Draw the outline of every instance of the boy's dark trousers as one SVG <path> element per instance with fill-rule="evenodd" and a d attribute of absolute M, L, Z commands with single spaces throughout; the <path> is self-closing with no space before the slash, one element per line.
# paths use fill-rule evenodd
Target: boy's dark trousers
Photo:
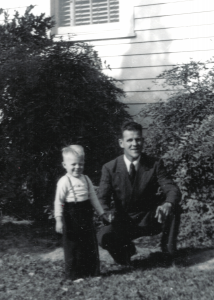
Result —
<path fill-rule="evenodd" d="M 64 207 L 63 220 L 63 241 L 65 261 L 65 278 L 73 280 L 90 276 L 98 276 L 100 271 L 98 246 L 94 227 L 93 222 L 93 212 L 90 201 L 86 199 L 86 201 L 74 203 L 74 202 L 69 203 L 65 203 Z"/>

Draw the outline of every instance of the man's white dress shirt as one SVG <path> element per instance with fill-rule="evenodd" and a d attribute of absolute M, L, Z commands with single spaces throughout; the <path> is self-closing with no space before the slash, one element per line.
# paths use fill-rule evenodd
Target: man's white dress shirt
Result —
<path fill-rule="evenodd" d="M 135 165 L 135 170 L 137 171 L 139 167 L 139 163 L 141 156 L 141 154 L 138 158 L 138 159 L 132 162 L 131 161 L 129 160 L 128 159 L 124 154 L 124 161 L 126 165 L 128 173 L 129 173 L 130 169 L 131 162 L 132 164 L 133 162 L 134 167 Z"/>

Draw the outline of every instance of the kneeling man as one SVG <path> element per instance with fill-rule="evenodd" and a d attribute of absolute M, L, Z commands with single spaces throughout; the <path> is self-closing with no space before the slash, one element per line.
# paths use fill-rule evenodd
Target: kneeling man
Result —
<path fill-rule="evenodd" d="M 142 236 L 149 236 L 158 234 L 162 232 L 161 245 L 163 253 L 170 257 L 174 256 L 176 249 L 176 242 L 180 220 L 180 209 L 179 204 L 181 195 L 179 190 L 167 173 L 161 160 L 148 156 L 142 152 L 143 142 L 141 125 L 134 122 L 129 122 L 122 127 L 121 136 L 119 140 L 120 147 L 124 149 L 124 154 L 105 164 L 102 169 L 102 174 L 99 189 L 98 197 L 105 211 L 109 211 L 111 201 L 114 200 L 115 211 L 113 220 L 110 225 L 103 227 L 98 233 L 98 241 L 101 247 L 109 251 L 111 255 L 117 263 L 125 265 L 130 263 L 130 257 L 135 254 L 136 250 L 132 240 Z M 160 196 L 159 190 L 162 191 Z"/>

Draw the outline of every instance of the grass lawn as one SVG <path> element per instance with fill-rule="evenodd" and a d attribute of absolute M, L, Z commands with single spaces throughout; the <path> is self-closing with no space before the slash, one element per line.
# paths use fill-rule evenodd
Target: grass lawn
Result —
<path fill-rule="evenodd" d="M 173 266 L 166 265 L 158 259 L 148 257 L 144 257 L 134 260 L 131 267 L 123 267 L 116 265 L 101 262 L 101 278 L 90 278 L 78 283 L 72 283 L 63 279 L 64 273 L 62 260 L 58 260 L 54 262 L 49 260 L 43 261 L 39 255 L 53 251 L 60 244 L 55 235 L 50 235 L 50 230 L 46 229 L 42 229 L 36 226 L 18 225 L 8 223 L 0 226 L 0 299 L 37 299 L 41 300 L 46 299 L 81 299 L 92 300 L 141 299 L 162 300 L 170 299 L 174 300 L 185 299 L 214 300 L 214 270 L 199 270 L 188 265 L 186 261 L 187 255 L 202 250 L 192 249 L 180 249 L 181 256 Z"/>

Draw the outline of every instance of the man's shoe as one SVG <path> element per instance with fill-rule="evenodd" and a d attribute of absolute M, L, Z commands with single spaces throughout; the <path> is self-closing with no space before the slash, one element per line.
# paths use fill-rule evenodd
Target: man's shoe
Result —
<path fill-rule="evenodd" d="M 132 256 L 136 254 L 136 248 L 134 244 L 134 243 L 131 242 L 127 245 L 123 246 L 120 250 L 116 252 L 110 249 L 105 248 L 109 253 L 111 255 L 115 262 L 121 265 L 130 265 L 131 259 L 130 260 L 131 256 Z"/>
<path fill-rule="evenodd" d="M 152 264 L 156 265 L 171 266 L 173 264 L 174 260 L 173 256 L 172 255 L 168 253 L 158 252 L 153 252 L 155 253 L 150 253 L 149 257 L 149 260 L 153 261 L 152 262 Z"/>
<path fill-rule="evenodd" d="M 137 253 L 136 248 L 133 242 L 130 242 L 130 244 L 126 245 L 122 248 L 123 250 L 122 249 L 123 256 L 123 260 L 122 260 L 124 265 L 129 265 L 130 267 L 131 261 L 131 256 L 135 255 Z"/>
<path fill-rule="evenodd" d="M 163 258 L 162 262 L 165 264 L 163 265 L 170 266 L 174 263 L 174 256 L 169 253 L 162 253 Z"/>
<path fill-rule="evenodd" d="M 118 253 L 111 251 L 109 251 L 110 254 L 113 258 L 116 263 L 122 265 L 130 265 L 130 260 L 131 262 L 130 257 L 131 257 L 130 255 L 129 248 L 128 250 L 127 246 L 123 246 L 125 247 L 122 247 L 120 251 Z"/>

